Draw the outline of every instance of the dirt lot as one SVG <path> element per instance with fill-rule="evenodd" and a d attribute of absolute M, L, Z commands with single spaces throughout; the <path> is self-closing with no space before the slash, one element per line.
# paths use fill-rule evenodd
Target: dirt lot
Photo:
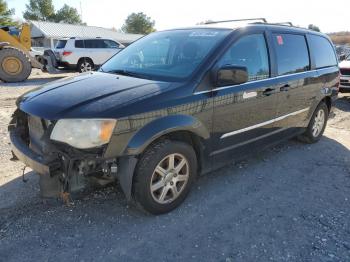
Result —
<path fill-rule="evenodd" d="M 181 207 L 169 214 L 157 217 L 144 215 L 128 205 L 118 188 L 110 187 L 102 190 L 86 192 L 75 201 L 73 206 L 68 207 L 58 203 L 43 204 L 38 195 L 38 176 L 27 169 L 25 178 L 29 181 L 23 184 L 21 174 L 23 165 L 9 161 L 10 156 L 7 133 L 7 126 L 17 96 L 39 85 L 54 79 L 48 75 L 34 74 L 29 81 L 19 84 L 0 84 L 0 159 L 1 163 L 0 180 L 0 261 L 175 261 L 350 261 L 350 96 L 341 95 L 336 104 L 323 139 L 315 145 L 305 145 L 295 141 L 290 141 L 200 178 L 189 197 Z"/>

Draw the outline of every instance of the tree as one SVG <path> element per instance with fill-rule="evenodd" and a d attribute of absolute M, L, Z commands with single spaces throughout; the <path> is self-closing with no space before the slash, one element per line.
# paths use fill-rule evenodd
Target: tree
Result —
<path fill-rule="evenodd" d="M 55 13 L 54 7 L 52 1 L 53 0 L 30 0 L 28 5 L 27 3 L 26 6 L 26 10 L 23 14 L 23 16 L 26 20 L 45 21 L 54 21 Z"/>
<path fill-rule="evenodd" d="M 17 23 L 13 21 L 12 16 L 14 13 L 15 12 L 14 9 L 9 9 L 6 2 L 4 0 L 0 0 L 0 25 L 17 25 Z"/>
<path fill-rule="evenodd" d="M 29 4 L 26 5 L 26 10 L 23 15 L 24 18 L 28 20 L 43 21 L 54 22 L 59 23 L 61 22 L 73 24 L 82 24 L 81 18 L 78 14 L 77 9 L 69 6 L 66 4 L 60 9 L 56 13 L 52 0 L 29 0 Z"/>
<path fill-rule="evenodd" d="M 320 28 L 317 26 L 313 24 L 309 24 L 308 29 L 315 31 L 320 32 Z"/>
<path fill-rule="evenodd" d="M 125 21 L 124 25 L 122 27 L 122 31 L 126 33 L 143 34 L 148 34 L 157 30 L 154 29 L 155 21 L 153 20 L 145 14 L 141 12 L 139 13 L 133 13 L 129 15 Z"/>
<path fill-rule="evenodd" d="M 77 12 L 76 8 L 71 7 L 66 4 L 64 4 L 64 5 L 61 9 L 56 12 L 55 17 L 55 21 L 58 22 L 63 22 L 71 24 L 81 24 L 82 22 L 80 17 Z"/>

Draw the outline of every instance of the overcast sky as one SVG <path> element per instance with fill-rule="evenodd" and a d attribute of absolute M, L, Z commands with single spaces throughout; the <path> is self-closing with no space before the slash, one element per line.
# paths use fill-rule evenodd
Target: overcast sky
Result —
<path fill-rule="evenodd" d="M 90 25 L 112 28 L 120 28 L 128 14 L 135 12 L 143 12 L 156 21 L 156 29 L 159 30 L 177 27 L 190 26 L 209 19 L 216 20 L 259 17 L 266 17 L 270 22 L 283 21 L 290 21 L 297 25 L 306 26 L 312 23 L 320 27 L 323 32 L 346 31 L 350 31 L 350 0 L 334 0 L 330 1 L 322 0 L 281 0 L 277 1 L 267 0 L 245 0 L 241 1 L 229 0 L 200 1 L 188 0 L 126 0 L 122 1 L 110 0 L 53 0 L 56 9 L 62 7 L 64 3 L 77 8 L 78 12 L 82 12 L 83 21 Z M 25 9 L 25 5 L 30 0 L 7 0 L 9 7 L 15 8 L 16 13 L 15 17 L 21 18 Z"/>

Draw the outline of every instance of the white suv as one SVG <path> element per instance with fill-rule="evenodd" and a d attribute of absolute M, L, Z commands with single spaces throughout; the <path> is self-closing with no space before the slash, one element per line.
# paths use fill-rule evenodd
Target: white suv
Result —
<path fill-rule="evenodd" d="M 54 50 L 53 50 L 56 57 L 58 66 L 61 67 L 73 69 L 73 68 L 80 72 L 84 72 L 93 70 L 97 66 L 101 65 L 111 57 L 120 51 L 125 46 L 115 41 L 110 39 L 94 38 L 70 38 L 68 39 L 62 39 L 58 41 Z"/>
<path fill-rule="evenodd" d="M 350 55 L 348 55 L 345 59 L 339 63 L 340 73 L 340 82 L 339 91 L 344 93 L 346 92 L 350 92 Z"/>

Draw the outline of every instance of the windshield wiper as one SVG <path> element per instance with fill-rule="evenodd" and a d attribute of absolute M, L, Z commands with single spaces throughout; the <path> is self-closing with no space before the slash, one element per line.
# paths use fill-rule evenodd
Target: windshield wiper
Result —
<path fill-rule="evenodd" d="M 135 72 L 127 71 L 129 70 L 119 69 L 115 69 L 117 70 L 103 71 L 106 73 L 117 74 L 121 75 L 134 77 L 139 78 L 146 78 L 146 76 Z"/>

